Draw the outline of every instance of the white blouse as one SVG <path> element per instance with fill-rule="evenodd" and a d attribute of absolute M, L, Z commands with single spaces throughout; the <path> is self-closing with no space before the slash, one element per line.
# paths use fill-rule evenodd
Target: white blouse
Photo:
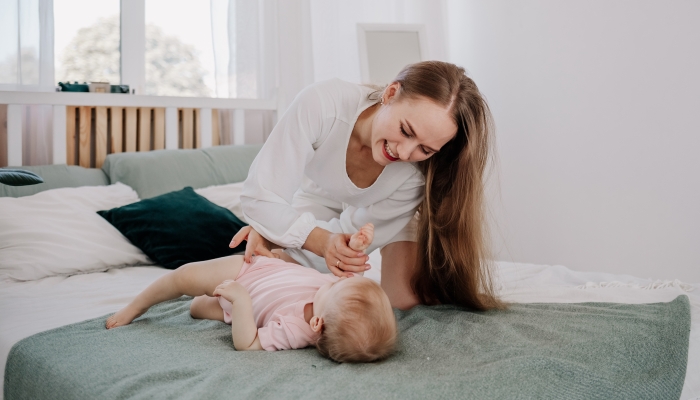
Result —
<path fill-rule="evenodd" d="M 346 152 L 353 127 L 360 113 L 377 102 L 367 99 L 374 89 L 335 79 L 314 84 L 304 89 L 296 98 L 274 128 L 251 166 L 241 197 L 242 207 L 245 219 L 254 229 L 274 243 L 286 248 L 290 255 L 304 265 L 328 272 L 324 259 L 301 249 L 312 229 L 319 227 L 334 233 L 354 233 L 367 222 L 375 224 L 375 238 L 366 254 L 393 241 L 412 240 L 410 234 L 400 233 L 411 219 L 423 197 L 424 177 L 414 164 L 406 162 L 395 162 L 387 165 L 374 183 L 368 188 L 358 188 L 348 177 L 346 169 Z"/>

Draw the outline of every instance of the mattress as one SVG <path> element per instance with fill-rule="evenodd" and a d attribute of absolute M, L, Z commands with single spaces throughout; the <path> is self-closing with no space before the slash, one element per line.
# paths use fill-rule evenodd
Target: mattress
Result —
<path fill-rule="evenodd" d="M 12 346 L 21 339 L 43 331 L 111 313 L 121 308 L 151 282 L 169 271 L 158 267 L 144 266 L 109 270 L 105 272 L 85 274 L 66 277 L 52 277 L 30 282 L 0 282 L 0 367 L 4 375 L 5 361 Z M 506 301 L 526 303 L 535 302 L 569 303 L 588 302 L 646 303 L 671 301 L 680 294 L 688 295 L 691 305 L 691 330 L 687 372 L 681 399 L 691 399 L 700 398 L 700 292 L 698 284 L 686 284 L 678 281 L 656 282 L 627 275 L 575 272 L 561 266 L 549 266 L 500 262 L 497 268 L 497 287 Z M 378 253 L 371 256 L 372 269 L 368 276 L 378 280 L 380 260 Z"/>

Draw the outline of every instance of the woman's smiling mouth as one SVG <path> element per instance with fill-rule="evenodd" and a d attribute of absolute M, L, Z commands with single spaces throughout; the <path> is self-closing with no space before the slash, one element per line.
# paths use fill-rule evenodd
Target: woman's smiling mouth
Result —
<path fill-rule="evenodd" d="M 389 145 L 387 141 L 386 140 L 383 149 L 385 151 L 383 151 L 386 158 L 393 162 L 399 160 L 399 158 L 395 156 L 389 147 Z"/>

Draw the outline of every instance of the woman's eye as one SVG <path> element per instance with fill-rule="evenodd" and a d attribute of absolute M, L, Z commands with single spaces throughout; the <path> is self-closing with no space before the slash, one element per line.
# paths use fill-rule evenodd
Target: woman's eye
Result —
<path fill-rule="evenodd" d="M 430 155 L 431 153 L 431 152 L 427 150 L 422 146 L 420 146 L 422 152 L 426 155 Z"/>
<path fill-rule="evenodd" d="M 404 137 L 409 138 L 410 138 L 410 136 L 405 130 L 402 124 L 401 127 L 401 132 Z"/>

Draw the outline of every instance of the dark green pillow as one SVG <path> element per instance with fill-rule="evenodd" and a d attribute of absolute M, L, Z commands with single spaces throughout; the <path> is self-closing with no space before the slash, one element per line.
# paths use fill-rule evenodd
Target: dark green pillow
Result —
<path fill-rule="evenodd" d="M 136 246 L 159 265 L 169 269 L 175 269 L 186 263 L 207 260 L 226 256 L 245 250 L 245 242 L 233 249 L 227 247 L 238 230 L 246 225 L 227 209 L 220 207 L 194 192 L 190 186 L 186 188 L 120 207 L 98 213 L 115 227 Z"/>

